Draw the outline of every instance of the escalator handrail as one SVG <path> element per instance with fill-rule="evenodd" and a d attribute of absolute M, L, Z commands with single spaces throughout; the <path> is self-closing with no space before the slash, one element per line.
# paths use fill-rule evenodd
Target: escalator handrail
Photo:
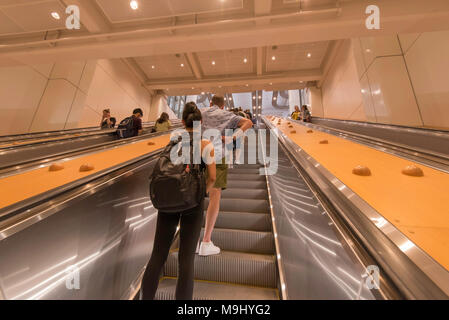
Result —
<path fill-rule="evenodd" d="M 164 134 L 170 133 L 171 131 L 181 127 L 181 125 L 173 126 L 173 129 L 167 132 L 155 133 L 148 133 L 136 137 L 111 141 L 78 148 L 53 154 L 26 160 L 2 167 L 0 165 L 0 179 L 10 175 L 19 173 L 25 170 L 29 170 L 43 164 L 48 165 L 55 161 L 65 158 L 72 158 L 77 156 L 96 152 L 101 149 L 105 149 L 149 138 Z"/>

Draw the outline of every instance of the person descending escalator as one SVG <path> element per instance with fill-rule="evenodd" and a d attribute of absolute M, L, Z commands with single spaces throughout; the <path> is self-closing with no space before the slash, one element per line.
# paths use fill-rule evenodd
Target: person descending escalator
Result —
<path fill-rule="evenodd" d="M 101 129 L 111 129 L 115 127 L 116 119 L 112 117 L 111 118 L 111 114 L 110 109 L 104 109 L 103 112 L 102 119 L 100 125 Z"/>
<path fill-rule="evenodd" d="M 165 112 L 163 112 L 157 121 L 156 121 L 154 129 L 154 132 L 165 132 L 170 130 L 172 124 L 171 123 L 169 119 L 169 115 Z"/>
<path fill-rule="evenodd" d="M 293 113 L 291 114 L 291 118 L 294 120 L 301 120 L 301 113 L 299 107 L 300 106 L 295 106 L 295 109 Z"/>
<path fill-rule="evenodd" d="M 195 141 L 193 129 L 194 121 L 202 121 L 202 115 L 195 103 L 190 102 L 185 105 L 182 117 L 182 121 L 190 138 L 190 160 L 179 163 L 172 162 L 171 153 L 179 148 L 184 151 L 186 146 L 176 138 L 172 140 L 162 153 L 153 170 L 150 186 L 150 196 L 154 207 L 158 209 L 157 222 L 153 251 L 143 277 L 141 289 L 141 299 L 146 300 L 154 299 L 158 286 L 162 269 L 167 259 L 169 252 L 178 224 L 179 224 L 180 243 L 178 259 L 179 263 L 179 274 L 175 296 L 177 300 L 191 300 L 193 296 L 195 250 L 203 222 L 204 200 L 206 194 L 210 192 L 215 183 L 216 173 L 213 144 L 206 140 Z M 193 144 L 197 142 L 203 156 L 200 164 L 194 164 L 193 159 L 194 151 Z"/>
<path fill-rule="evenodd" d="M 302 106 L 301 117 L 304 122 L 311 122 L 311 114 L 309 110 L 308 109 L 307 105 L 304 105 Z"/>
<path fill-rule="evenodd" d="M 121 121 L 116 131 L 119 138 L 126 138 L 133 137 L 137 136 L 141 134 L 143 129 L 142 126 L 142 122 L 141 118 L 143 117 L 143 111 L 139 108 L 138 108 L 133 111 L 133 115 L 129 117 L 128 117 Z"/>

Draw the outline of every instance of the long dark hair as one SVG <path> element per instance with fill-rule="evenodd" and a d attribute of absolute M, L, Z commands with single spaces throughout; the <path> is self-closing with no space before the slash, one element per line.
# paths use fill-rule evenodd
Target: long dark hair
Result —
<path fill-rule="evenodd" d="M 160 124 L 161 124 L 169 120 L 169 115 L 165 112 L 163 112 L 160 116 L 160 118 L 156 121 Z"/>
<path fill-rule="evenodd" d="M 184 121 L 186 128 L 193 128 L 193 125 L 194 121 L 201 121 L 202 119 L 202 115 L 196 104 L 194 102 L 190 102 L 185 105 L 182 117 L 183 122 Z"/>

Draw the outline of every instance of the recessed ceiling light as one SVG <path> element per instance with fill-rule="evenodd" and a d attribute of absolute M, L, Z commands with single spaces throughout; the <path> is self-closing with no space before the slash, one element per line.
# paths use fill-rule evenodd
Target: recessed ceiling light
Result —
<path fill-rule="evenodd" d="M 309 58 L 313 55 L 310 53 L 308 53 L 307 56 Z"/>
<path fill-rule="evenodd" d="M 154 69 L 155 69 L 155 66 L 153 64 L 151 68 Z"/>
<path fill-rule="evenodd" d="M 270 87 L 272 84 L 273 83 L 269 83 Z"/>
<path fill-rule="evenodd" d="M 192 90 L 196 88 L 194 87 L 192 87 Z"/>
<path fill-rule="evenodd" d="M 253 96 L 253 100 L 257 99 L 255 98 L 257 97 Z"/>
<path fill-rule="evenodd" d="M 202 95 L 206 94 L 204 93 L 206 92 L 201 92 Z"/>
<path fill-rule="evenodd" d="M 138 1 L 134 0 L 130 1 L 130 6 L 133 10 L 137 10 L 139 6 Z"/>
<path fill-rule="evenodd" d="M 60 16 L 58 12 L 52 12 L 51 15 L 54 19 L 59 20 L 60 20 Z"/>
<path fill-rule="evenodd" d="M 277 100 L 277 97 L 272 98 L 275 100 Z"/>
<path fill-rule="evenodd" d="M 246 87 L 250 86 L 248 85 L 250 84 L 246 84 Z"/>
<path fill-rule="evenodd" d="M 248 62 L 248 59 L 246 58 L 244 58 L 243 62 L 246 63 Z"/>
<path fill-rule="evenodd" d="M 232 98 L 230 96 L 229 101 L 232 101 Z"/>
<path fill-rule="evenodd" d="M 184 67 L 184 64 L 182 62 L 180 66 L 183 67 Z"/>
<path fill-rule="evenodd" d="M 220 86 L 219 84 L 219 88 L 222 88 L 221 84 Z"/>
<path fill-rule="evenodd" d="M 272 60 L 275 61 L 276 59 L 276 57 L 274 56 L 272 56 Z"/>
<path fill-rule="evenodd" d="M 217 63 L 214 61 L 212 61 L 212 65 L 215 65 Z"/>

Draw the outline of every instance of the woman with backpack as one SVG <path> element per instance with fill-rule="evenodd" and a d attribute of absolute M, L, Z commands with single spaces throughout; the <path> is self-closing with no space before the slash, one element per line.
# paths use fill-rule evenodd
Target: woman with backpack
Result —
<path fill-rule="evenodd" d="M 143 277 L 141 289 L 141 296 L 143 300 L 153 300 L 156 293 L 162 269 L 167 259 L 174 237 L 179 222 L 180 224 L 180 242 L 178 258 L 179 268 L 179 273 L 175 296 L 177 300 L 191 300 L 193 296 L 194 272 L 194 265 L 195 251 L 203 222 L 204 204 L 205 194 L 209 192 L 215 184 L 216 174 L 214 151 L 213 145 L 207 140 L 201 140 L 201 153 L 206 159 L 201 161 L 201 165 L 180 164 L 185 167 L 185 172 L 189 173 L 198 167 L 201 172 L 200 177 L 207 169 L 207 179 L 205 183 L 205 189 L 199 188 L 202 192 L 196 195 L 199 204 L 192 208 L 187 210 L 181 210 L 177 212 L 165 212 L 159 209 L 157 221 L 153 252 Z M 194 121 L 201 121 L 202 117 L 201 113 L 194 102 L 190 102 L 185 105 L 183 113 L 182 121 L 192 140 Z M 157 180 L 157 176 L 158 172 L 162 172 L 167 165 L 161 157 L 153 170 L 152 181 L 152 185 L 150 185 L 150 192 L 155 208 L 159 207 L 155 202 L 153 181 Z M 156 193 L 160 191 L 164 202 L 167 199 L 176 198 L 174 190 L 163 189 L 159 188 Z M 163 153 L 170 150 L 172 143 L 167 146 Z M 159 181 L 163 181 L 168 178 L 165 177 Z"/>

